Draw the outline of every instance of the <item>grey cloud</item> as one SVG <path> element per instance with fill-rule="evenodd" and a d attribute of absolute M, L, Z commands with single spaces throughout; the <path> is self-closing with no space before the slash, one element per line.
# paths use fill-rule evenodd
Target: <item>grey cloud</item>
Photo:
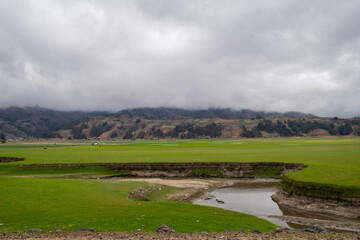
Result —
<path fill-rule="evenodd" d="M 8 1 L 0 0 L 0 107 L 35 105 L 58 109 L 109 110 L 116 111 L 124 108 L 165 106 L 189 108 L 230 107 L 236 109 L 246 108 L 271 111 L 296 111 L 309 112 L 323 116 L 360 116 L 360 23 L 357 19 L 360 8 L 360 2 L 356 0 L 340 1 L 287 1 L 283 0 L 267 1 L 263 0 L 245 1 L 226 0 L 221 2 L 213 0 L 186 1 L 148 0 L 103 1 L 97 0 L 50 0 Z"/>

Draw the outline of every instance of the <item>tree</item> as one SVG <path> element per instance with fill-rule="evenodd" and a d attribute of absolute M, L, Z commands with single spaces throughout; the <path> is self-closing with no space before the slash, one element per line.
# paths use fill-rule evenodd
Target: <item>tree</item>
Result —
<path fill-rule="evenodd" d="M 328 130 L 331 135 L 336 135 L 335 125 L 333 123 L 329 124 L 329 125 L 328 129 L 330 130 Z"/>
<path fill-rule="evenodd" d="M 252 130 L 248 130 L 244 125 L 242 129 L 243 131 L 241 135 L 242 137 L 251 138 L 258 137 L 262 137 L 262 135 L 258 128 L 256 127 L 255 126 Z"/>
<path fill-rule="evenodd" d="M 90 132 L 90 136 L 93 137 L 98 137 L 104 132 L 101 125 L 96 125 L 98 126 L 93 126 Z"/>
<path fill-rule="evenodd" d="M 342 135 L 349 135 L 353 130 L 351 124 L 347 123 L 344 125 L 339 126 L 338 131 L 339 134 Z"/>
<path fill-rule="evenodd" d="M 3 132 L 0 137 L 1 143 L 6 143 L 6 140 L 5 135 Z"/>
<path fill-rule="evenodd" d="M 72 130 L 74 140 L 75 139 L 86 139 L 86 136 L 82 133 L 83 127 L 84 126 L 79 126 L 81 127 L 74 127 Z"/>
<path fill-rule="evenodd" d="M 126 135 L 122 138 L 125 139 L 133 139 L 134 137 L 131 131 L 128 131 L 124 134 Z"/>
<path fill-rule="evenodd" d="M 145 132 L 144 131 L 140 131 L 137 136 L 137 138 L 144 139 L 145 137 Z"/>
<path fill-rule="evenodd" d="M 111 138 L 115 138 L 118 137 L 118 133 L 115 131 L 111 134 Z"/>

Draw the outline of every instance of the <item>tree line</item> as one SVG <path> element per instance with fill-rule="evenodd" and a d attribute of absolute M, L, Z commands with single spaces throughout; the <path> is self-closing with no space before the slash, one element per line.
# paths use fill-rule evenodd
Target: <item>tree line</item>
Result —
<path fill-rule="evenodd" d="M 343 136 L 351 134 L 354 130 L 352 127 L 360 124 L 360 120 L 348 120 L 343 123 L 333 123 L 337 121 L 336 119 L 329 122 L 311 121 L 301 120 L 284 120 L 282 121 L 278 120 L 275 122 L 265 119 L 260 121 L 257 125 L 251 129 L 247 129 L 244 125 L 243 130 L 242 137 L 252 138 L 253 137 L 262 137 L 261 131 L 269 133 L 276 133 L 284 137 L 298 136 L 302 136 L 309 133 L 314 130 L 321 129 L 328 131 L 330 135 L 339 135 Z M 360 129 L 355 129 L 355 135 L 360 135 Z"/>
<path fill-rule="evenodd" d="M 221 124 L 212 123 L 204 126 L 200 126 L 190 123 L 180 124 L 175 126 L 172 130 L 165 130 L 167 131 L 162 130 L 158 127 L 153 127 L 148 131 L 141 131 L 135 136 L 134 132 L 127 131 L 123 139 L 132 139 L 137 138 L 141 139 L 148 138 L 155 138 L 159 139 L 170 138 L 182 139 L 205 138 L 214 138 L 218 137 L 222 135 L 222 128 Z"/>

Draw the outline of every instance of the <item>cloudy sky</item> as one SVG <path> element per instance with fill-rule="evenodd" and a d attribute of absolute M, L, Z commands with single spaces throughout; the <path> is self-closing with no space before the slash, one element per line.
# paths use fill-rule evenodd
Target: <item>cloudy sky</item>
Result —
<path fill-rule="evenodd" d="M 325 116 L 351 116 L 360 115 L 360 0 L 253 0 L 249 1 L 229 0 L 28 0 L 0 0 L 0 107 L 19 106 L 38 106 L 62 110 L 104 110 L 117 111 L 125 108 L 166 106 L 195 109 L 214 107 L 224 107 L 271 111 L 298 111 Z"/>

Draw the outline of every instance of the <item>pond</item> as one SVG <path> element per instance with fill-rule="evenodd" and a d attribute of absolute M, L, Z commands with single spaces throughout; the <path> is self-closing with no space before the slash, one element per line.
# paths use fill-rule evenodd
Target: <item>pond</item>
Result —
<path fill-rule="evenodd" d="M 293 224 L 270 216 L 283 216 L 284 212 L 279 207 L 270 197 L 276 192 L 279 182 L 272 179 L 252 179 L 250 180 L 239 180 L 229 181 L 233 185 L 230 187 L 224 187 L 211 192 L 214 198 L 206 200 L 200 200 L 193 202 L 196 204 L 208 206 L 212 206 L 249 214 L 265 219 L 279 226 L 297 229 L 306 227 L 308 226 Z M 218 203 L 217 200 L 225 202 L 223 203 Z M 290 214 L 294 216 L 294 213 Z"/>

